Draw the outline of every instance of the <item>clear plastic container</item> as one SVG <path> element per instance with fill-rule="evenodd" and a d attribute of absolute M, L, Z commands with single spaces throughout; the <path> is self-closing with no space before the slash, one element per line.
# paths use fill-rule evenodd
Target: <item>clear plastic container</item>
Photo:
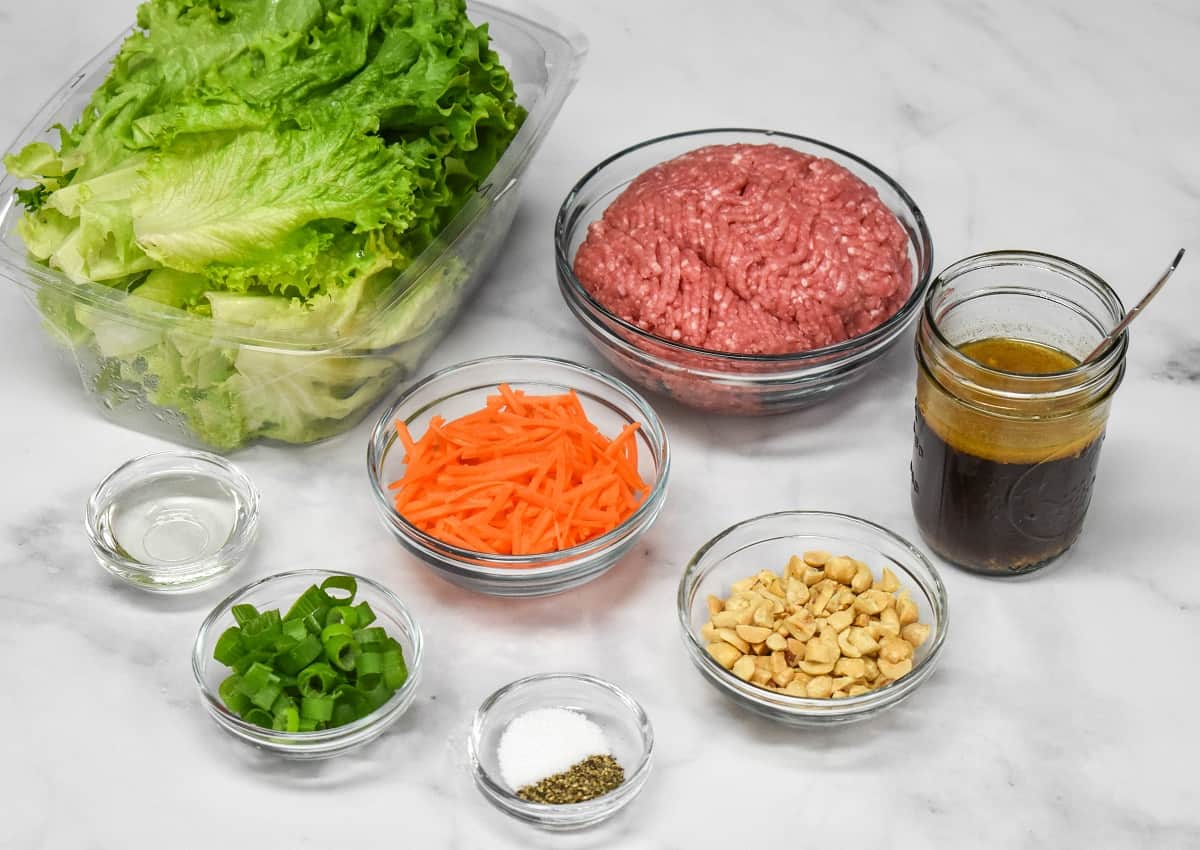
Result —
<path fill-rule="evenodd" d="M 29 259 L 15 228 L 23 213 L 13 194 L 22 184 L 6 174 L 0 182 L 0 276 L 18 284 L 42 316 L 47 330 L 71 352 L 86 390 L 107 417 L 122 425 L 179 442 L 227 452 L 260 439 L 305 444 L 341 433 L 360 421 L 386 392 L 412 374 L 448 330 L 465 302 L 488 272 L 517 210 L 522 175 L 574 84 L 586 50 L 584 38 L 527 3 L 468 3 L 468 14 L 474 23 L 487 23 L 493 44 L 512 76 L 519 102 L 529 111 L 525 123 L 483 185 L 434 242 L 370 305 L 305 333 L 265 333 L 258 327 L 198 317 L 96 284 L 79 284 Z M 58 144 L 54 124 L 72 125 L 106 75 L 127 31 L 69 78 L 12 144 L 11 152 L 37 140 Z M 195 405 L 190 412 L 155 401 L 162 363 L 182 364 L 201 393 L 210 371 L 234 369 L 239 381 L 214 405 Z M 219 421 L 192 421 L 209 409 Z M 232 417 L 220 405 L 237 407 Z"/>

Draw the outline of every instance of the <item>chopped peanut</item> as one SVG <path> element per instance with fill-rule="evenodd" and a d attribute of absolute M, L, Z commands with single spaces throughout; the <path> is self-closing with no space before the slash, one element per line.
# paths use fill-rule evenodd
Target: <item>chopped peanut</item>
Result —
<path fill-rule="evenodd" d="M 710 619 L 699 628 L 711 658 L 740 679 L 781 694 L 823 699 L 854 697 L 883 686 L 911 672 L 916 661 L 915 652 L 930 636 L 931 626 L 919 622 L 919 608 L 892 570 L 885 568 L 877 580 L 868 565 L 848 555 L 834 556 L 827 552 L 810 551 L 791 558 L 781 574 L 766 569 L 734 583 L 727 599 L 711 596 L 706 600 Z"/>

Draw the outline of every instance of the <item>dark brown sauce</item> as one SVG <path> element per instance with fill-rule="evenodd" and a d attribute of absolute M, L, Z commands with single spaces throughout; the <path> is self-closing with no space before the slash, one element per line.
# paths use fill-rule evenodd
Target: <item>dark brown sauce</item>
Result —
<path fill-rule="evenodd" d="M 927 418 L 918 401 L 914 429 L 914 454 L 911 468 L 913 510 L 920 529 L 932 549 L 951 562 L 986 572 L 1018 573 L 1035 569 L 1065 551 L 1078 538 L 1090 500 L 1103 432 L 1087 440 L 1069 439 L 1064 451 L 1049 451 L 1043 459 L 1007 455 L 1005 446 L 987 444 L 997 435 L 973 433 L 967 428 L 949 432 L 948 440 Z M 1061 351 L 1029 342 L 994 338 L 969 343 L 958 349 L 979 363 L 1011 373 L 1035 375 L 1069 371 L 1079 362 Z"/>

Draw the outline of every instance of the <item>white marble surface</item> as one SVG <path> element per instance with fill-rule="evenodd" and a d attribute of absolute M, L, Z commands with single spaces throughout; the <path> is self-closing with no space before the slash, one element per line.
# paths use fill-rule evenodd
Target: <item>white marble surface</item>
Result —
<path fill-rule="evenodd" d="M 306 767 L 265 758 L 224 735 L 200 708 L 187 660 L 202 615 L 231 585 L 177 600 L 120 588 L 92 563 L 81 528 L 82 505 L 92 485 L 117 463 L 161 444 L 100 420 L 12 287 L 0 290 L 0 848 L 15 850 L 251 847 L 666 848 L 742 846 L 1060 848 L 1200 848 L 1196 651 L 1200 630 L 1200 571 L 1196 571 L 1200 400 L 1200 76 L 1196 61 L 1200 9 L 1193 0 L 1145 2 L 755 2 L 564 0 L 554 5 L 589 35 L 593 49 L 582 80 L 533 166 L 518 222 L 495 274 L 428 368 L 490 353 L 545 352 L 598 364 L 555 292 L 550 227 L 560 198 L 584 169 L 621 146 L 663 132 L 709 125 L 771 126 L 825 138 L 874 160 L 910 190 L 930 219 L 939 266 L 974 251 L 1020 246 L 1062 253 L 1098 270 L 1131 300 L 1181 244 L 1195 252 L 1135 333 L 1127 381 L 1117 399 L 1085 536 L 1059 567 L 1032 581 L 999 584 L 946 568 L 953 628 L 939 673 L 904 706 L 868 725 L 827 732 L 796 732 L 738 713 L 690 668 L 672 611 L 677 577 L 690 552 L 734 519 L 797 506 L 856 512 L 914 537 L 907 478 L 914 371 L 908 344 L 899 346 L 872 377 L 819 410 L 761 421 L 704 418 L 663 402 L 677 461 L 668 507 L 638 553 L 593 585 L 554 599 L 503 602 L 448 587 L 400 551 L 374 518 L 362 464 L 367 426 L 312 450 L 251 449 L 238 459 L 264 492 L 262 541 L 236 583 L 298 566 L 348 568 L 384 580 L 409 602 L 428 634 L 428 667 L 417 705 L 363 756 Z M 613 823 L 579 836 L 550 836 L 511 821 L 482 802 L 464 770 L 464 731 L 478 702 L 497 686 L 533 671 L 576 669 L 615 679 L 643 701 L 658 731 L 657 765 L 642 797 Z M 0 0 L 0 138 L 7 140 L 68 72 L 132 19 L 132 0 Z"/>

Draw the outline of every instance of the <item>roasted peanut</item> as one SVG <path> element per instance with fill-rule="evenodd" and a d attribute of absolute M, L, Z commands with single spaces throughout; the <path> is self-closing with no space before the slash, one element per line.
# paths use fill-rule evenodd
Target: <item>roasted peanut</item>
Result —
<path fill-rule="evenodd" d="M 727 669 L 731 669 L 734 665 L 742 656 L 740 652 L 728 643 L 722 642 L 714 642 L 707 645 L 707 650 L 712 657 L 720 664 Z"/>
<path fill-rule="evenodd" d="M 803 604 L 808 601 L 810 594 L 808 586 L 798 577 L 790 578 L 786 590 L 786 599 L 789 604 L 798 606 Z"/>
<path fill-rule="evenodd" d="M 843 556 L 829 558 L 824 567 L 826 577 L 845 585 L 849 586 L 856 572 L 855 565 L 850 558 Z"/>
<path fill-rule="evenodd" d="M 849 658 L 856 659 L 862 657 L 862 651 L 850 642 L 850 630 L 848 629 L 838 634 L 838 644 L 843 656 Z"/>
<path fill-rule="evenodd" d="M 853 611 L 848 610 L 842 610 L 832 614 L 826 619 L 826 623 L 830 628 L 839 633 L 845 630 L 852 624 L 854 617 Z"/>
<path fill-rule="evenodd" d="M 858 611 L 872 615 L 876 615 L 883 611 L 895 599 L 890 594 L 877 588 L 873 588 L 859 595 L 855 601 L 854 608 Z"/>
<path fill-rule="evenodd" d="M 861 561 L 856 564 L 856 571 L 850 583 L 851 588 L 856 594 L 860 594 L 871 588 L 873 581 L 873 577 L 870 568 Z"/>
<path fill-rule="evenodd" d="M 911 659 L 907 659 L 894 663 L 887 661 L 881 657 L 878 663 L 879 670 L 881 674 L 890 680 L 898 679 L 912 671 L 912 663 Z"/>
<path fill-rule="evenodd" d="M 833 679 L 826 675 L 821 675 L 811 680 L 807 686 L 807 696 L 811 698 L 827 698 L 832 694 L 833 688 Z"/>
<path fill-rule="evenodd" d="M 833 664 L 839 656 L 840 651 L 837 646 L 819 637 L 814 637 L 807 642 L 804 660 L 812 662 Z"/>
<path fill-rule="evenodd" d="M 926 624 L 916 623 L 911 623 L 901 628 L 901 637 L 915 648 L 920 646 L 927 640 L 930 633 L 930 626 Z"/>
<path fill-rule="evenodd" d="M 796 662 L 803 660 L 806 649 L 806 642 L 790 637 L 787 641 L 787 650 L 794 658 Z"/>
<path fill-rule="evenodd" d="M 734 630 L 726 628 L 718 629 L 718 634 L 719 638 L 735 647 L 744 654 L 750 651 L 749 643 L 738 636 Z"/>
<path fill-rule="evenodd" d="M 738 637 L 747 642 L 752 644 L 765 642 L 771 633 L 770 629 L 765 627 L 745 625 L 738 625 L 735 630 Z"/>
<path fill-rule="evenodd" d="M 890 594 L 898 590 L 900 586 L 898 579 L 891 570 L 885 567 L 882 571 L 881 579 L 876 585 L 877 588 Z"/>
<path fill-rule="evenodd" d="M 705 602 L 711 619 L 699 628 L 711 657 L 746 682 L 787 695 L 841 698 L 862 694 L 908 674 L 913 668 L 914 649 L 928 639 L 930 627 L 919 622 L 919 609 L 891 570 L 885 569 L 876 581 L 868 565 L 850 556 L 833 556 L 825 552 L 808 552 L 791 558 L 781 574 L 765 570 L 734 583 L 728 599 L 709 596 Z"/>
<path fill-rule="evenodd" d="M 736 661 L 731 669 L 734 675 L 745 681 L 749 681 L 755 672 L 755 667 L 754 658 L 747 656 L 743 656 Z"/>
<path fill-rule="evenodd" d="M 803 560 L 805 564 L 814 567 L 821 567 L 825 565 L 832 556 L 829 552 L 818 550 L 811 550 L 803 553 Z"/>
<path fill-rule="evenodd" d="M 788 695 L 802 697 L 807 697 L 807 680 L 802 680 L 795 677 L 783 688 L 783 692 Z"/>
<path fill-rule="evenodd" d="M 812 588 L 812 595 L 807 605 L 808 609 L 815 615 L 823 614 L 827 605 L 832 598 L 836 590 L 836 583 L 832 582 L 827 579 L 824 579 Z"/>
<path fill-rule="evenodd" d="M 884 662 L 895 664 L 912 657 L 913 649 L 912 645 L 903 639 L 896 637 L 886 637 L 880 645 L 879 662 L 882 666 Z"/>
<path fill-rule="evenodd" d="M 842 657 L 835 663 L 834 672 L 840 676 L 848 677 L 855 680 L 864 678 L 866 670 L 866 665 L 864 660 L 860 658 L 850 658 Z"/>
<path fill-rule="evenodd" d="M 751 576 L 732 583 L 731 585 L 731 589 L 735 595 L 744 593 L 752 589 L 756 580 L 757 576 Z"/>
<path fill-rule="evenodd" d="M 826 610 L 830 612 L 837 612 L 851 608 L 856 598 L 856 594 L 849 588 L 845 588 L 835 594 L 828 604 Z"/>
<path fill-rule="evenodd" d="M 875 660 L 871 658 L 863 658 L 865 670 L 864 673 L 864 678 L 868 681 L 874 681 L 880 677 L 880 672 Z"/>
<path fill-rule="evenodd" d="M 862 655 L 872 655 L 877 653 L 879 649 L 879 644 L 867 629 L 856 627 L 850 629 L 849 643 L 857 647 Z"/>
<path fill-rule="evenodd" d="M 734 628 L 739 624 L 738 612 L 734 610 L 723 610 L 713 615 L 712 620 L 713 625 L 719 628 Z"/>

